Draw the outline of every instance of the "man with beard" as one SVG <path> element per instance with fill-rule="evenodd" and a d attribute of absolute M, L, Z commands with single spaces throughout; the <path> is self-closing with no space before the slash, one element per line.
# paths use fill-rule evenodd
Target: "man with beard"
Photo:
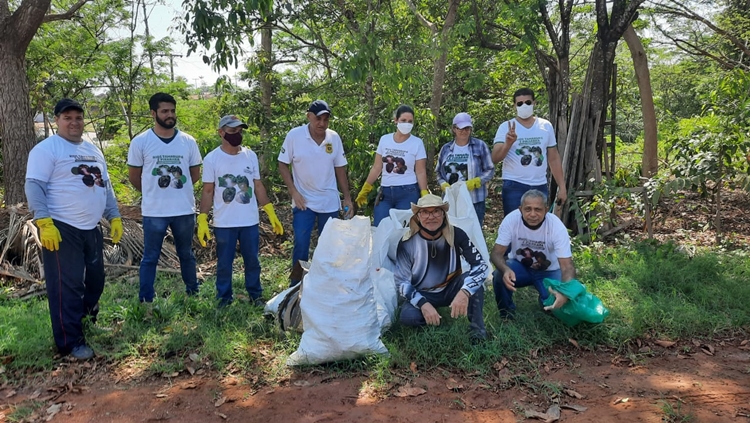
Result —
<path fill-rule="evenodd" d="M 198 291 L 195 257 L 192 251 L 192 242 L 195 226 L 195 202 L 192 187 L 200 178 L 201 157 L 195 138 L 176 129 L 176 101 L 173 96 L 165 93 L 156 93 L 149 100 L 151 114 L 155 122 L 154 127 L 135 137 L 131 142 L 128 154 L 129 180 L 137 190 L 142 192 L 142 208 L 144 239 L 144 247 L 143 258 L 140 265 L 140 283 L 139 300 L 148 304 L 146 315 L 150 317 L 151 305 L 155 296 L 154 285 L 157 265 L 167 228 L 171 228 L 177 254 L 179 258 L 182 277 L 188 295 L 196 295 Z M 165 184 L 163 178 L 184 177 L 181 172 L 177 176 L 160 170 L 165 167 L 171 169 L 189 169 L 190 184 L 175 183 Z"/>
<path fill-rule="evenodd" d="M 449 204 L 436 195 L 428 194 L 419 199 L 417 204 L 411 204 L 413 215 L 409 223 L 409 230 L 399 243 L 397 250 L 397 268 L 394 274 L 396 283 L 401 296 L 406 300 L 402 306 L 399 320 L 402 325 L 414 327 L 428 325 L 439 326 L 442 318 L 435 308 L 449 306 L 453 318 L 467 316 L 469 320 L 470 340 L 475 343 L 485 340 L 487 335 L 483 319 L 484 288 L 483 283 L 487 265 L 476 248 L 463 230 L 450 224 L 447 215 Z M 465 259 L 471 268 L 461 269 L 461 256 Z"/>
<path fill-rule="evenodd" d="M 48 302 L 54 339 L 60 353 L 81 360 L 91 359 L 94 354 L 85 341 L 82 320 L 88 315 L 94 322 L 99 310 L 98 303 L 104 287 L 103 237 L 99 222 L 103 215 L 111 222 L 110 236 L 113 243 L 118 243 L 124 232 L 116 200 L 109 179 L 104 156 L 95 145 L 82 139 L 84 125 L 82 105 L 71 99 L 61 99 L 54 108 L 57 133 L 42 141 L 31 150 L 28 159 L 25 188 L 29 208 L 33 213 L 42 246 L 42 255 Z M 95 174 L 102 182 L 95 185 Z"/>

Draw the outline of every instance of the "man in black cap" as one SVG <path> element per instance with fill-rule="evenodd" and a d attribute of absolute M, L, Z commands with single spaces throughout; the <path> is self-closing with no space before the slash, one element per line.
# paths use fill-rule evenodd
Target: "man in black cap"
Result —
<path fill-rule="evenodd" d="M 317 221 L 318 233 L 322 231 L 328 219 L 338 217 L 341 204 L 339 189 L 343 194 L 343 201 L 345 217 L 350 217 L 353 213 L 346 168 L 347 162 L 340 136 L 335 131 L 328 129 L 331 110 L 324 100 L 314 100 L 307 111 L 308 124 L 293 129 L 287 134 L 278 157 L 279 171 L 292 197 L 294 241 L 292 267 L 300 260 L 305 261 L 309 260 L 309 250 L 312 231 Z M 292 279 L 290 284 L 295 285 L 300 281 Z"/>
<path fill-rule="evenodd" d="M 103 290 L 105 279 L 103 259 L 103 235 L 98 224 L 102 216 L 110 220 L 112 243 L 118 243 L 123 233 L 122 223 L 102 152 L 93 143 L 83 141 L 83 108 L 78 102 L 66 98 L 59 101 L 54 109 L 57 133 L 40 142 L 30 152 L 27 165 L 25 192 L 43 245 L 42 252 L 47 293 L 54 339 L 60 353 L 84 360 L 93 357 L 93 351 L 86 345 L 82 327 L 83 317 L 88 316 L 95 320 L 99 309 L 98 302 Z"/>

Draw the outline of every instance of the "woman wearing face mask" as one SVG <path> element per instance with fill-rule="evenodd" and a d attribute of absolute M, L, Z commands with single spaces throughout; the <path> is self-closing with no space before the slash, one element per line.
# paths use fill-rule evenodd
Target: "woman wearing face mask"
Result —
<path fill-rule="evenodd" d="M 562 167 L 562 162 L 557 146 L 554 129 L 548 120 L 534 116 L 535 97 L 533 91 L 527 87 L 516 91 L 513 97 L 517 115 L 514 119 L 500 124 L 495 137 L 492 152 L 492 163 L 503 162 L 502 173 L 503 184 L 502 191 L 503 208 L 505 217 L 514 210 L 519 208 L 522 195 L 528 190 L 535 189 L 543 193 L 550 199 L 547 183 L 547 165 L 558 186 L 556 203 L 560 205 L 567 199 L 567 192 Z"/>
<path fill-rule="evenodd" d="M 473 124 L 472 117 L 467 113 L 463 112 L 458 114 L 453 118 L 452 131 L 455 136 L 454 140 L 446 144 L 441 148 L 435 170 L 438 182 L 444 191 L 452 184 L 459 181 L 465 181 L 471 195 L 473 203 L 480 225 L 483 225 L 485 213 L 485 200 L 488 192 L 486 184 L 494 177 L 495 172 L 489 148 L 485 142 L 472 136 Z"/>
<path fill-rule="evenodd" d="M 373 188 L 372 184 L 382 175 L 381 188 L 374 210 L 374 225 L 377 226 L 383 218 L 387 217 L 391 208 L 406 210 L 422 196 L 428 194 L 426 172 L 426 153 L 422 139 L 410 134 L 414 121 L 414 111 L 410 106 L 402 105 L 395 111 L 394 120 L 397 130 L 393 133 L 382 136 L 378 145 L 373 166 L 362 189 L 356 199 L 357 207 L 362 207 L 367 204 L 369 194 Z"/>

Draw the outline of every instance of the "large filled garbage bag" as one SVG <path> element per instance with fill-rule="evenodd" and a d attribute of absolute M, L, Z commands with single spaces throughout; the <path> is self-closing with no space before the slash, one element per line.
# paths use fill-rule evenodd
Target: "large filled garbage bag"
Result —
<path fill-rule="evenodd" d="M 484 277 L 489 279 L 491 271 L 491 263 L 486 241 L 477 217 L 470 194 L 464 181 L 460 181 L 453 184 L 445 191 L 444 200 L 450 204 L 448 212 L 449 222 L 453 225 L 462 229 L 468 236 L 479 252 L 488 267 Z M 462 256 L 462 269 L 468 270 L 470 267 Z"/>
<path fill-rule="evenodd" d="M 369 217 L 355 217 L 349 220 L 332 219 L 326 225 L 319 239 L 308 274 L 303 279 L 304 292 L 301 296 L 300 305 L 304 329 L 298 349 L 287 360 L 288 365 L 316 364 L 372 354 L 387 354 L 387 350 L 380 339 L 381 328 L 373 283 L 371 279 L 371 233 Z"/>
<path fill-rule="evenodd" d="M 557 280 L 545 278 L 543 282 L 546 289 L 552 288 L 564 295 L 570 300 L 560 308 L 552 311 L 553 315 L 559 319 L 568 326 L 572 327 L 583 321 L 591 323 L 602 323 L 605 318 L 609 315 L 609 311 L 598 297 L 587 291 L 586 287 L 576 279 L 563 283 Z M 544 302 L 544 306 L 550 306 L 554 304 L 555 299 L 554 295 L 550 295 Z"/>

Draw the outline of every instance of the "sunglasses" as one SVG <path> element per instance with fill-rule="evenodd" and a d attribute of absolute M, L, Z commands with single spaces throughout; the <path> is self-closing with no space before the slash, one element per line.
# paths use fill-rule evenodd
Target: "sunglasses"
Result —
<path fill-rule="evenodd" d="M 516 103 L 517 108 L 518 107 L 521 107 L 523 104 L 530 105 L 533 103 L 533 100 L 527 100 L 524 102 L 525 101 L 520 101 Z"/>

